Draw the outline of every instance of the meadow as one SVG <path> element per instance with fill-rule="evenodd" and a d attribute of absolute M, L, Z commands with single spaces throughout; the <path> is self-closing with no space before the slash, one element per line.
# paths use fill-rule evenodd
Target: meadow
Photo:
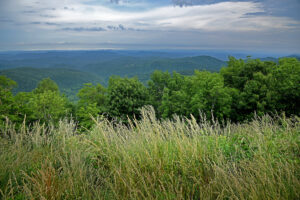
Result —
<path fill-rule="evenodd" d="M 175 116 L 170 119 L 156 119 L 154 108 L 145 106 L 141 111 L 141 116 L 139 120 L 129 119 L 127 124 L 118 123 L 101 117 L 95 118 L 93 127 L 84 131 L 77 131 L 75 122 L 69 119 L 62 120 L 56 125 L 37 123 L 28 127 L 25 122 L 20 128 L 15 128 L 13 123 L 7 121 L 1 126 L 0 135 L 0 199 L 7 199 L 181 199 L 300 199 L 300 124 L 299 117 L 286 117 L 282 115 L 265 115 L 261 117 L 255 116 L 251 121 L 240 123 L 232 123 L 228 121 L 206 120 L 204 115 L 186 118 Z"/>

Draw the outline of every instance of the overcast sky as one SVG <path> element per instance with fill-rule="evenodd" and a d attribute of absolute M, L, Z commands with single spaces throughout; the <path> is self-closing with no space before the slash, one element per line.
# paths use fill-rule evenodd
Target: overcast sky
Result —
<path fill-rule="evenodd" d="M 26 50 L 49 49 L 142 49 L 146 50 L 153 49 L 201 49 L 259 51 L 300 53 L 300 0 L 230 0 L 95 0 L 0 0 L 0 50 Z"/>

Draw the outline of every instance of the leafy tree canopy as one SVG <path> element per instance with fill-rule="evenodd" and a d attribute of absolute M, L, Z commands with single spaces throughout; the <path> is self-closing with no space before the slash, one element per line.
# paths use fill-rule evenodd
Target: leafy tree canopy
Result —
<path fill-rule="evenodd" d="M 42 93 L 49 91 L 57 93 L 59 93 L 59 88 L 57 84 L 52 80 L 50 78 L 46 78 L 44 79 L 38 83 L 37 88 L 32 91 L 37 94 Z"/>

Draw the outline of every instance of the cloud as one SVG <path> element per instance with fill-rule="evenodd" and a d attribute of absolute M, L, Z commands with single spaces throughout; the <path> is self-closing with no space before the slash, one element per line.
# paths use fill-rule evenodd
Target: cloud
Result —
<path fill-rule="evenodd" d="M 149 30 L 172 31 L 221 31 L 225 30 L 236 31 L 260 31 L 282 29 L 280 30 L 291 29 L 299 26 L 299 21 L 287 17 L 266 15 L 264 7 L 261 3 L 249 1 L 232 1 L 222 2 L 215 0 L 172 0 L 173 4 L 184 5 L 193 4 L 193 6 L 183 7 L 175 7 L 171 5 L 157 7 L 139 11 L 135 10 L 131 11 L 113 7 L 111 8 L 100 3 L 96 4 L 89 4 L 90 0 L 60 0 L 44 1 L 38 4 L 33 0 L 29 0 L 25 2 L 20 0 L 12 0 L 17 2 L 15 10 L 26 7 L 31 7 L 30 10 L 23 11 L 15 16 L 19 22 L 25 23 L 38 21 L 51 23 L 47 25 L 59 24 L 63 26 L 68 30 L 70 23 L 77 27 L 91 27 L 95 22 L 102 27 L 113 26 L 117 27 L 120 24 L 125 27 L 129 27 L 133 30 Z M 119 0 L 111 0 L 110 3 L 119 3 L 124 2 Z M 202 4 L 209 1 L 212 4 Z M 127 1 L 131 3 L 135 3 L 135 1 Z M 117 28 L 122 30 L 122 27 Z"/>
<path fill-rule="evenodd" d="M 31 22 L 30 24 L 34 25 L 41 24 L 41 22 Z"/>
<path fill-rule="evenodd" d="M 67 27 L 65 28 L 59 29 L 65 31 L 69 31 L 84 32 L 84 31 L 93 32 L 105 31 L 107 30 L 101 27 L 92 27 L 88 28 L 82 27 L 75 27 L 69 28 L 71 27 Z"/>
<path fill-rule="evenodd" d="M 144 31 L 146 30 L 137 29 L 129 27 L 130 28 L 128 28 L 121 24 L 117 25 L 119 26 L 108 25 L 107 28 L 108 30 L 117 31 L 128 31 L 126 30 L 131 31 Z"/>
<path fill-rule="evenodd" d="M 163 47 L 176 46 L 209 46 L 213 47 L 234 45 L 247 47 L 275 46 L 275 40 L 278 47 L 288 45 L 299 49 L 300 20 L 292 15 L 281 13 L 277 15 L 272 13 L 274 6 L 271 2 L 281 2 L 276 4 L 279 10 L 284 10 L 283 6 L 286 1 L 295 2 L 299 0 L 286 0 L 282 4 L 282 0 L 195 0 L 112 0 L 48 0 L 0 0 L 0 49 L 2 43 L 31 40 L 41 42 L 56 41 L 65 41 L 87 43 L 112 41 L 119 45 L 126 41 L 128 46 L 132 43 L 143 45 L 155 45 Z M 288 13 L 296 13 L 297 6 L 289 7 Z"/>
<path fill-rule="evenodd" d="M 55 16 L 53 15 L 43 14 L 38 15 L 43 18 L 55 18 Z"/>
<path fill-rule="evenodd" d="M 10 19 L 0 19 L 0 23 L 13 23 L 14 21 Z"/>
<path fill-rule="evenodd" d="M 33 10 L 27 10 L 22 12 L 25 14 L 33 14 L 37 13 L 37 11 Z"/>
<path fill-rule="evenodd" d="M 199 1 L 193 0 L 172 0 L 172 2 L 174 5 L 183 6 L 196 5 L 194 4 L 199 3 Z"/>
<path fill-rule="evenodd" d="M 60 24 L 56 23 L 48 22 L 44 22 L 34 21 L 36 22 L 31 22 L 28 24 L 35 25 L 44 25 L 53 26 L 57 26 Z"/>
<path fill-rule="evenodd" d="M 121 30 L 126 30 L 126 29 L 121 23 L 119 26 L 120 31 Z"/>
<path fill-rule="evenodd" d="M 46 22 L 43 24 L 51 26 L 55 26 L 60 25 L 56 23 Z"/>
<path fill-rule="evenodd" d="M 140 28 L 154 30 L 185 30 L 218 31 L 222 30 L 243 31 L 273 29 L 279 28 L 283 29 L 292 28 L 291 24 L 295 25 L 299 25 L 299 22 L 285 17 L 281 17 L 258 15 L 251 15 L 251 13 L 264 13 L 263 7 L 260 3 L 248 2 L 224 2 L 220 3 L 207 5 L 198 5 L 190 7 L 182 7 L 184 8 L 169 6 L 161 7 L 141 12 L 126 12 L 112 9 L 102 6 L 74 5 L 75 10 L 58 10 L 54 12 L 56 16 L 56 21 L 70 23 L 88 23 L 95 22 L 102 23 L 105 27 L 109 24 L 118 23 L 120 22 L 128 26 L 138 29 Z M 140 27 L 136 24 L 142 24 L 144 23 L 149 25 Z"/>
<path fill-rule="evenodd" d="M 110 30 L 128 30 L 121 24 L 119 24 L 119 26 L 108 25 L 107 28 Z"/>
<path fill-rule="evenodd" d="M 121 1 L 119 0 L 110 0 L 111 3 L 115 3 L 117 4 Z"/>
<path fill-rule="evenodd" d="M 213 4 L 228 1 L 226 2 L 231 1 L 233 0 L 172 0 L 173 5 L 177 5 L 181 7 L 186 6 L 200 5 L 209 4 Z M 244 0 L 240 0 L 238 1 L 242 1 Z"/>

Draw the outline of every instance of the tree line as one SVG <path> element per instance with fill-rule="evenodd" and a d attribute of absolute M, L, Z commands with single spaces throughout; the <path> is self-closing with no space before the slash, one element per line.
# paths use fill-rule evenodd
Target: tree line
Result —
<path fill-rule="evenodd" d="M 255 113 L 261 115 L 268 113 L 284 112 L 287 116 L 300 114 L 300 62 L 295 58 L 280 58 L 278 63 L 249 58 L 245 60 L 229 57 L 228 65 L 218 73 L 214 73 L 206 71 L 197 71 L 191 76 L 185 76 L 175 72 L 171 73 L 159 71 L 153 72 L 146 86 L 136 78 L 123 78 L 116 76 L 110 77 L 107 88 L 100 84 L 95 85 L 88 83 L 84 85 L 77 95 L 79 99 L 77 103 L 72 103 L 60 92 L 56 83 L 48 78 L 41 81 L 32 92 L 20 92 L 13 96 L 12 89 L 17 86 L 16 82 L 0 75 L 0 124 L 8 119 L 18 125 L 24 122 L 30 124 L 36 122 L 45 123 L 49 122 L 58 123 L 59 119 L 66 117 L 72 117 L 77 121 L 80 128 L 90 128 L 93 124 L 92 117 L 102 116 L 127 123 L 128 118 L 140 118 L 140 108 L 146 105 L 153 105 L 158 118 L 171 118 L 174 114 L 187 117 L 193 116 L 198 120 L 200 112 L 209 119 L 228 120 L 239 122 L 252 119 Z"/>

